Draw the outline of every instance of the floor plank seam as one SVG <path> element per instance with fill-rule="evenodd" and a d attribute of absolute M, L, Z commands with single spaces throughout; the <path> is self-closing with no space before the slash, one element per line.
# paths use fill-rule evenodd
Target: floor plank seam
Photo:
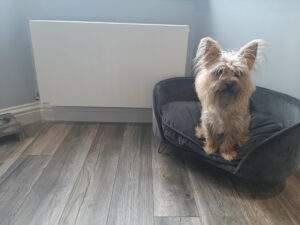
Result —
<path fill-rule="evenodd" d="M 20 203 L 18 209 L 16 210 L 14 215 L 12 216 L 7 225 L 11 225 L 12 220 L 14 219 L 15 215 L 17 215 L 20 209 L 23 205 L 25 201 L 30 193 L 32 189 L 43 173 L 49 162 L 51 161 L 52 157 L 48 156 L 44 156 L 42 157 L 49 158 L 47 164 L 46 162 L 40 173 L 36 178 L 32 183 L 29 189 L 25 195 L 25 198 L 24 196 L 23 200 L 21 204 Z M 36 157 L 34 156 L 26 156 L 29 157 Z"/>
<path fill-rule="evenodd" d="M 190 175 L 189 174 L 189 170 L 187 166 L 186 157 L 185 153 L 183 152 L 180 154 L 184 157 L 181 158 L 183 158 L 184 170 L 185 170 L 187 175 L 188 175 L 188 179 L 191 185 L 192 189 L 193 196 L 195 201 L 195 205 L 197 210 L 197 215 L 198 213 L 197 218 L 198 216 L 200 220 L 200 213 L 199 208 L 197 202 L 195 198 L 196 194 L 194 186 Z"/>
<path fill-rule="evenodd" d="M 72 188 L 69 194 L 63 210 L 62 210 L 58 224 L 59 224 L 68 203 L 68 200 L 71 199 L 73 191 L 76 185 L 77 181 L 80 177 L 81 170 L 84 168 L 84 165 L 88 157 L 89 152 L 93 149 L 94 146 L 97 141 L 96 138 L 99 131 L 100 127 L 98 126 L 97 130 L 90 146 L 89 150 L 87 152 L 83 161 L 80 169 L 76 177 L 75 181 L 72 186 Z M 85 191 L 84 198 L 83 198 L 78 211 L 76 217 L 74 224 L 75 225 L 77 222 L 78 216 L 86 195 L 88 190 L 88 188 L 90 185 L 90 180 L 89 178 L 89 182 Z"/>
<path fill-rule="evenodd" d="M 111 208 L 111 204 L 113 196 L 114 191 L 115 189 L 115 185 L 117 177 L 117 173 L 119 168 L 120 158 L 121 153 L 122 149 L 121 149 L 119 153 L 118 159 L 116 173 L 115 171 L 114 177 L 114 181 L 111 194 L 110 199 L 108 210 L 107 216 L 105 224 L 107 225 L 108 223 L 109 216 Z M 122 143 L 123 141 L 123 140 L 125 132 L 125 127 L 123 132 Z"/>
<path fill-rule="evenodd" d="M 198 206 L 199 202 L 198 204 L 199 199 L 198 194 L 195 189 L 196 189 L 195 185 L 193 181 L 191 173 L 190 168 L 187 168 L 187 171 L 188 177 L 191 182 L 193 193 L 194 193 L 195 201 L 198 213 L 198 217 L 201 225 L 203 222 L 204 224 L 203 220 L 203 216 L 200 211 L 199 204 Z M 185 162 L 186 164 L 186 156 L 184 155 Z M 197 201 L 196 199 L 197 197 Z"/>
<path fill-rule="evenodd" d="M 66 209 L 68 203 L 72 196 L 72 194 L 75 188 L 76 188 L 76 184 L 80 177 L 80 172 L 82 171 L 80 171 L 72 188 L 70 195 L 68 196 L 68 200 L 67 200 L 63 210 L 60 217 L 58 224 L 62 224 L 63 221 L 61 221 L 63 218 L 64 213 Z M 89 182 L 87 186 L 85 191 L 84 196 L 80 204 L 80 206 L 76 215 L 76 217 L 74 221 L 74 225 L 78 222 L 77 221 L 79 214 L 80 211 L 85 198 L 89 187 L 90 185 L 90 179 Z M 83 164 L 84 166 L 84 163 Z M 82 167 L 83 169 L 83 166 Z"/>
<path fill-rule="evenodd" d="M 1 184 L 6 178 L 4 177 L 3 179 L 3 177 L 11 167 L 20 157 L 24 155 L 23 153 L 25 152 L 32 143 L 33 141 L 34 143 L 35 138 L 26 138 L 29 140 L 26 140 L 31 142 L 20 152 L 19 153 L 19 154 L 16 158 L 15 158 L 11 156 L 11 158 L 9 160 L 13 158 L 14 158 L 10 165 L 5 169 L 6 168 L 3 169 L 5 170 L 1 171 L 0 182 Z M 17 149 L 24 144 L 26 145 L 26 141 L 25 140 L 23 141 L 19 141 L 19 142 L 15 148 L 12 152 L 13 152 Z M 9 177 L 9 173 L 8 175 L 5 176 L 8 177 Z M 3 165 L 2 163 L 1 166 L 3 166 Z M 17 152 L 17 154 L 14 155 L 17 155 L 18 154 Z M 5 164 L 4 166 L 5 168 Z M 12 170 L 11 172 L 13 172 Z"/>
<path fill-rule="evenodd" d="M 24 162 L 21 162 L 19 165 L 12 170 L 7 169 L 3 175 L 1 176 L 0 181 L 0 185 L 1 185 L 9 178 L 12 173 L 20 167 L 21 167 Z M 16 162 L 19 158 L 19 157 L 14 161 Z M 12 166 L 11 164 L 10 168 Z"/>
<path fill-rule="evenodd" d="M 29 148 L 33 146 L 33 145 L 36 141 L 43 133 L 42 131 L 47 130 L 48 130 L 54 125 L 51 123 L 47 123 L 49 124 L 44 126 L 46 127 L 43 127 L 40 129 L 38 134 L 34 136 L 34 139 L 33 140 L 21 154 L 21 155 L 25 155 L 27 156 L 26 152 Z"/>
<path fill-rule="evenodd" d="M 155 209 L 154 203 L 155 205 L 154 196 L 154 184 L 155 186 L 154 181 L 154 163 L 153 150 L 151 149 L 151 163 L 152 177 L 152 197 L 153 195 L 152 200 L 152 210 L 153 220 L 155 224 L 155 217 L 154 212 L 155 214 L 154 207 Z M 154 147 L 154 151 L 159 150 L 156 148 L 158 148 L 157 146 L 153 146 L 155 142 L 153 139 L 155 139 L 154 135 L 153 137 L 152 135 L 152 142 L 151 140 L 152 145 L 151 148 L 153 147 Z"/>

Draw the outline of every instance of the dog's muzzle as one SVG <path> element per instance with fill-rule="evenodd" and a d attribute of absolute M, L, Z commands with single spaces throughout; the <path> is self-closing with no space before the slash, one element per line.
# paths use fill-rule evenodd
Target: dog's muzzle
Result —
<path fill-rule="evenodd" d="M 237 85 L 236 81 L 228 81 L 224 82 L 222 86 L 223 86 L 222 91 L 235 92 L 236 90 L 236 85 Z"/>

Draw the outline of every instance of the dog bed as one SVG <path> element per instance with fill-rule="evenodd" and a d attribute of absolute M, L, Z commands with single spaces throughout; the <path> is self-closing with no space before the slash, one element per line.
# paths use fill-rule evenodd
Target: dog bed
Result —
<path fill-rule="evenodd" d="M 250 179 L 263 180 L 271 181 L 284 179 L 294 171 L 299 160 L 300 154 L 300 101 L 296 99 L 286 95 L 263 88 L 258 87 L 251 99 L 250 106 L 251 119 L 249 128 L 250 134 L 250 139 L 242 148 L 236 148 L 238 155 L 234 160 L 230 161 L 224 160 L 219 153 L 208 155 L 203 149 L 203 139 L 198 139 L 195 135 L 195 127 L 200 124 L 201 108 L 201 104 L 198 99 L 194 90 L 194 78 L 190 77 L 183 78 L 173 78 L 159 82 L 154 88 L 153 97 L 154 112 L 153 121 L 154 134 L 162 140 L 190 153 L 211 164 L 238 176 Z"/>

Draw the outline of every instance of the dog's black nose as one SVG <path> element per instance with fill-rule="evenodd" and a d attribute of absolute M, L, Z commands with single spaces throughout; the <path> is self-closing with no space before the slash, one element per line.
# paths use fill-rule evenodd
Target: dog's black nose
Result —
<path fill-rule="evenodd" d="M 230 82 L 226 82 L 225 85 L 226 89 L 231 89 L 235 86 L 236 82 L 234 81 L 228 81 Z"/>

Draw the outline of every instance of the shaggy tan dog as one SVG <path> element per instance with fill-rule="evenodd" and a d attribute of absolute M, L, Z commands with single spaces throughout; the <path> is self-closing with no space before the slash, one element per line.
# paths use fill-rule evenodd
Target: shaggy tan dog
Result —
<path fill-rule="evenodd" d="M 204 149 L 208 154 L 216 153 L 218 149 L 223 158 L 230 161 L 234 159 L 237 154 L 234 150 L 234 146 L 243 146 L 249 139 L 249 134 L 248 130 L 250 121 L 249 100 L 252 94 L 255 90 L 255 85 L 250 76 L 250 73 L 255 67 L 257 59 L 261 57 L 260 52 L 261 46 L 267 44 L 262 40 L 253 40 L 238 51 L 222 51 L 221 46 L 213 39 L 208 37 L 202 39 L 199 45 L 196 58 L 195 59 L 197 75 L 195 82 L 195 88 L 202 105 L 201 123 L 201 127 L 196 127 L 196 136 L 199 138 L 205 137 L 206 141 Z M 223 140 L 220 144 L 220 136 L 223 136 Z"/>

